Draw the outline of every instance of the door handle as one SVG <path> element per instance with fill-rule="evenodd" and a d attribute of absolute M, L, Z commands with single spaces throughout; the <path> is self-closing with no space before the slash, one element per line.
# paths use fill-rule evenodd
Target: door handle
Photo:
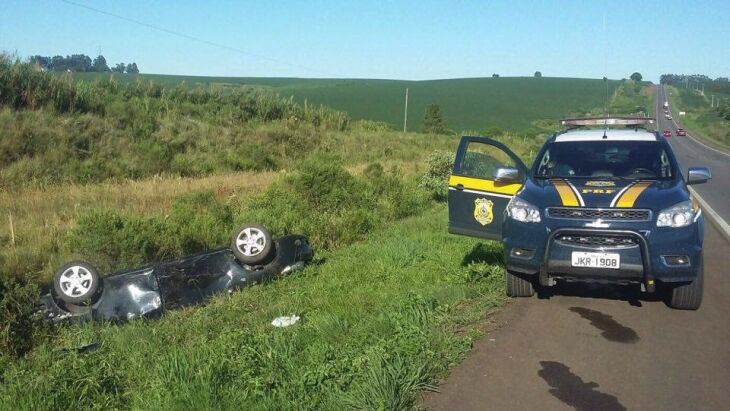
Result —
<path fill-rule="evenodd" d="M 456 187 L 456 189 L 460 191 L 464 189 L 464 188 L 463 184 L 457 184 Z"/>

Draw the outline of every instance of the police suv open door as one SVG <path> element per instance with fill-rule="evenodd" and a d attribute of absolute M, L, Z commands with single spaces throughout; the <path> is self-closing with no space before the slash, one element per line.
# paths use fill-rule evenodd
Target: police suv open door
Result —
<path fill-rule="evenodd" d="M 485 137 L 463 136 L 460 142 L 449 182 L 448 204 L 449 208 L 449 233 L 499 240 L 502 238 L 502 225 L 507 204 L 522 186 L 527 172 L 527 167 L 511 150 L 501 143 Z"/>

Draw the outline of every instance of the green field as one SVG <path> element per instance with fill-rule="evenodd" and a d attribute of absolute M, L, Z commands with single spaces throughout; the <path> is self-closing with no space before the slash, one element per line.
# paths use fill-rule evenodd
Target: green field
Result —
<path fill-rule="evenodd" d="M 505 130 L 522 131 L 530 127 L 533 121 L 544 119 L 558 119 L 567 115 L 587 112 L 602 113 L 605 101 L 606 91 L 603 81 L 598 79 L 512 77 L 492 78 L 473 78 L 419 81 L 353 79 L 246 78 L 178 76 L 146 74 L 135 75 L 115 74 L 116 78 L 123 82 L 142 78 L 169 86 L 184 82 L 191 86 L 231 88 L 244 85 L 268 88 L 284 97 L 293 96 L 298 101 L 324 105 L 348 112 L 353 119 L 368 119 L 388 122 L 400 128 L 403 124 L 405 89 L 409 88 L 409 130 L 420 130 L 426 105 L 437 104 L 441 107 L 447 127 L 457 132 L 468 130 L 484 130 L 491 127 L 498 127 Z M 85 80 L 109 76 L 95 73 L 75 73 L 74 77 Z M 610 80 L 608 93 L 613 94 L 621 82 Z"/>

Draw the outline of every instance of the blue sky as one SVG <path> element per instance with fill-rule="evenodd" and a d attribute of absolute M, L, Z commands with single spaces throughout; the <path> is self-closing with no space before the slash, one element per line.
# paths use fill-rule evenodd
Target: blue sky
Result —
<path fill-rule="evenodd" d="M 730 0 L 705 1 L 438 1 L 251 1 L 215 0 L 207 1 L 71 0 L 103 11 L 220 45 L 225 49 L 167 33 L 57 0 L 0 0 L 0 49 L 20 56 L 83 53 L 94 57 L 100 50 L 110 63 L 135 61 L 144 73 L 229 76 L 390 78 L 411 80 L 490 76 L 493 72 L 505 76 L 530 76 L 538 69 L 547 77 L 623 78 L 638 70 L 647 80 L 657 81 L 661 73 L 706 74 L 713 78 L 730 75 Z"/>

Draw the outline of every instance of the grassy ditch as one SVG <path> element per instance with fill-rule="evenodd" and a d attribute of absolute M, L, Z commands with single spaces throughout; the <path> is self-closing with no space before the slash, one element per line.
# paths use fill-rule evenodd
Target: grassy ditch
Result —
<path fill-rule="evenodd" d="M 49 328 L 38 325 L 28 309 L 37 294 L 37 284 L 49 280 L 52 271 L 42 268 L 35 273 L 4 271 L 13 265 L 4 265 L 0 293 L 3 325 L 0 329 L 0 403 L 33 409 L 133 408 L 256 409 L 266 408 L 343 409 L 400 409 L 412 405 L 417 392 L 427 388 L 468 350 L 485 312 L 502 303 L 501 247 L 497 243 L 484 244 L 446 234 L 446 206 L 433 202 L 435 188 L 420 189 L 418 175 L 372 163 L 353 174 L 328 156 L 308 159 L 294 172 L 280 174 L 251 196 L 219 198 L 213 191 L 192 191 L 148 210 L 113 205 L 121 198 L 100 188 L 88 204 L 74 205 L 75 219 L 68 230 L 49 236 L 51 242 L 26 249 L 25 258 L 48 258 L 38 265 L 47 268 L 76 255 L 92 260 L 107 271 L 172 257 L 224 244 L 232 228 L 245 221 L 262 221 L 277 233 L 302 232 L 309 235 L 318 251 L 317 261 L 298 274 L 270 284 L 215 298 L 205 306 L 170 312 L 158 321 L 135 321 L 127 325 L 89 324 Z M 300 314 L 302 323 L 281 331 L 268 325 L 274 316 Z M 67 349 L 94 342 L 101 343 L 98 350 L 82 353 Z M 446 155 L 443 161 L 432 161 L 431 167 L 440 170 L 451 158 Z M 142 190 L 136 194 L 139 199 L 154 193 Z M 128 182 L 129 187 L 146 187 L 145 183 Z"/>
<path fill-rule="evenodd" d="M 457 363 L 477 335 L 474 325 L 490 309 L 503 302 L 499 243 L 482 243 L 446 234 L 446 209 L 441 205 L 374 233 L 366 241 L 321 254 L 317 263 L 297 274 L 274 283 L 215 298 L 208 306 L 170 313 L 158 322 L 139 321 L 123 326 L 92 324 L 60 328 L 55 339 L 42 345 L 24 359 L 4 364 L 0 394 L 3 403 L 26 409 L 132 408 L 137 409 L 185 408 L 202 409 L 318 408 L 399 409 L 412 405 L 417 392 L 430 386 L 448 367 Z M 268 324 L 277 315 L 299 314 L 303 321 L 289 329 L 275 329 Z M 59 347 L 72 347 L 99 341 L 102 347 L 93 353 L 58 352 Z"/>

